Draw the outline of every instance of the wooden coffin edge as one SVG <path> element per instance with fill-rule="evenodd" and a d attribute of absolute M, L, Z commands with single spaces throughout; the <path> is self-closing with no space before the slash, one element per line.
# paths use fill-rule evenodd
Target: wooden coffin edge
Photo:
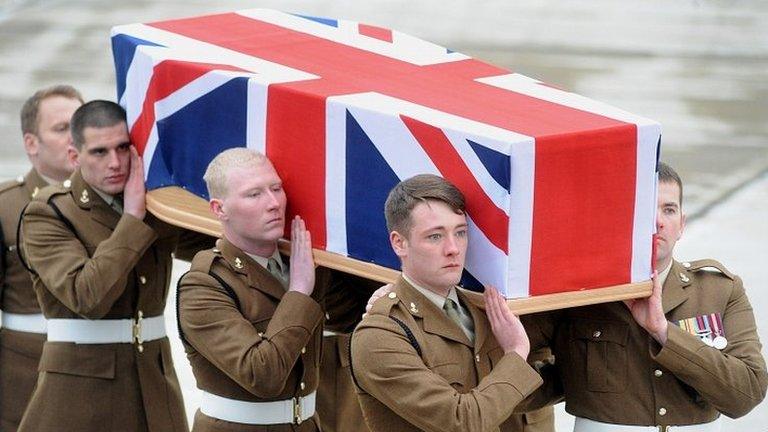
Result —
<path fill-rule="evenodd" d="M 170 224 L 217 237 L 222 237 L 222 227 L 210 212 L 208 202 L 201 198 L 179 187 L 173 186 L 148 191 L 146 199 L 147 209 L 159 219 Z M 549 294 L 525 298 L 508 300 L 509 309 L 518 314 L 523 314 L 616 301 L 649 296 L 652 288 L 650 280 L 644 282 L 570 292 Z M 313 254 L 316 264 L 322 266 L 385 283 L 392 283 L 399 277 L 400 272 L 389 268 L 357 260 L 323 250 L 313 249 Z M 290 250 L 290 242 L 280 239 L 279 246 L 281 252 L 288 254 Z"/>

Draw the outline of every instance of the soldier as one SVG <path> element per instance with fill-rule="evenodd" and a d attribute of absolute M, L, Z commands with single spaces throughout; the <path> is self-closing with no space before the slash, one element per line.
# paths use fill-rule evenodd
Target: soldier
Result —
<path fill-rule="evenodd" d="M 187 425 L 181 393 L 174 369 L 163 317 L 173 254 L 176 249 L 182 258 L 211 241 L 164 224 L 146 212 L 143 168 L 141 159 L 129 140 L 124 110 L 117 104 L 106 101 L 92 101 L 80 107 L 71 118 L 72 141 L 79 151 L 77 170 L 59 187 L 50 187 L 40 192 L 25 211 L 21 226 L 23 250 L 33 271 L 33 284 L 43 312 L 48 321 L 48 335 L 40 362 L 37 385 L 20 426 L 21 431 L 57 431 L 63 429 L 82 431 L 187 431 Z"/>
<path fill-rule="evenodd" d="M 214 249 L 203 251 L 195 256 L 191 269 L 181 280 L 179 286 L 179 325 L 182 340 L 199 388 L 203 391 L 200 409 L 195 416 L 193 430 L 202 432 L 225 431 L 319 431 L 319 420 L 315 413 L 325 304 L 329 307 L 328 315 L 345 312 L 341 304 L 351 300 L 339 291 L 343 285 L 356 289 L 361 282 L 333 274 L 326 268 L 314 268 L 310 235 L 300 217 L 293 220 L 290 265 L 277 249 L 277 240 L 284 234 L 284 219 L 287 199 L 278 173 L 264 155 L 245 148 L 235 148 L 223 152 L 211 161 L 204 177 L 209 193 L 211 210 L 222 224 L 223 236 Z M 339 316 L 335 322 L 346 321 Z"/>
<path fill-rule="evenodd" d="M 510 430 L 515 426 L 504 424 L 514 407 L 541 384 L 541 377 L 525 361 L 529 351 L 528 339 L 520 322 L 509 310 L 503 297 L 493 288 L 486 289 L 484 296 L 456 288 L 462 273 L 467 243 L 467 227 L 463 195 L 455 187 L 440 177 L 429 175 L 419 175 L 400 183 L 391 191 L 386 201 L 385 210 L 391 245 L 402 262 L 402 275 L 388 295 L 376 302 L 353 334 L 351 348 L 352 372 L 358 386 L 358 395 L 366 422 L 372 431 L 469 431 Z M 479 309 L 484 302 L 486 313 Z"/>
<path fill-rule="evenodd" d="M 69 126 L 71 116 L 83 102 L 82 95 L 74 88 L 67 85 L 58 85 L 39 90 L 24 103 L 21 112 L 21 124 L 24 146 L 32 168 L 25 176 L 0 184 L 0 309 L 2 313 L 2 323 L 0 333 L 0 431 L 16 431 L 37 379 L 37 368 L 45 340 L 46 326 L 33 289 L 30 276 L 19 260 L 16 251 L 16 230 L 22 210 L 41 189 L 49 184 L 60 184 L 73 172 L 75 153 L 72 144 Z"/>
<path fill-rule="evenodd" d="M 681 263 L 673 259 L 674 245 L 681 238 L 685 224 L 685 216 L 682 210 L 682 183 L 676 172 L 661 162 L 659 170 L 656 251 L 656 267 L 661 272 L 654 278 L 653 293 L 649 298 L 569 309 L 551 314 L 547 318 L 531 317 L 537 326 L 527 325 L 533 346 L 549 344 L 555 355 L 565 391 L 566 410 L 576 417 L 574 432 L 671 430 L 676 431 L 720 431 L 720 413 L 733 418 L 744 415 L 764 399 L 768 378 L 752 310 L 740 278 L 730 272 L 720 263 L 710 259 Z"/>

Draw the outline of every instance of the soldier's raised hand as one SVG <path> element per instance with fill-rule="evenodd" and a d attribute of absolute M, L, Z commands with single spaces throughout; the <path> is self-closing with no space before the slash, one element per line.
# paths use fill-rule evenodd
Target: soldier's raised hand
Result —
<path fill-rule="evenodd" d="M 486 306 L 486 313 L 488 317 L 492 331 L 499 344 L 505 353 L 515 352 L 526 360 L 530 350 L 530 341 L 521 322 L 517 316 L 512 313 L 507 305 L 506 300 L 498 291 L 497 289 L 491 286 L 486 286 L 484 293 L 484 297 Z"/>
<path fill-rule="evenodd" d="M 123 193 L 124 205 L 124 212 L 137 218 L 143 220 L 146 214 L 146 192 L 144 180 L 143 162 L 134 145 L 130 145 L 130 163 L 129 174 L 125 184 Z"/>
<path fill-rule="evenodd" d="M 307 295 L 311 295 L 314 289 L 315 281 L 315 267 L 312 252 L 312 248 L 310 232 L 306 229 L 305 222 L 297 215 L 292 222 L 291 246 L 290 267 L 290 278 L 289 291 L 296 291 Z"/>
<path fill-rule="evenodd" d="M 642 327 L 655 339 L 663 346 L 666 342 L 667 338 L 668 322 L 664 313 L 662 303 L 662 285 L 655 270 L 652 276 L 653 286 L 652 295 L 646 298 L 627 300 L 625 302 L 636 322 Z"/>

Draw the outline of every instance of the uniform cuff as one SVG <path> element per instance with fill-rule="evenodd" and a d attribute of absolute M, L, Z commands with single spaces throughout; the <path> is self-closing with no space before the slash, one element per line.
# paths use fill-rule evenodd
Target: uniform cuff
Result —
<path fill-rule="evenodd" d="M 291 327 L 300 327 L 306 330 L 308 334 L 312 334 L 315 329 L 320 323 L 323 317 L 323 313 L 319 304 L 309 296 L 295 291 L 288 291 L 283 296 L 271 320 L 265 336 L 269 338 L 278 332 Z"/>
<path fill-rule="evenodd" d="M 687 367 L 687 365 L 698 350 L 705 346 L 702 341 L 686 332 L 676 325 L 669 323 L 667 335 L 667 340 L 664 346 L 655 354 L 651 352 L 652 359 L 661 365 L 673 371 L 682 369 Z"/>
<path fill-rule="evenodd" d="M 151 227 L 141 220 L 124 212 L 114 230 L 112 235 L 118 238 L 131 239 L 125 245 L 126 248 L 135 252 L 141 256 L 157 238 L 157 233 Z"/>
<path fill-rule="evenodd" d="M 504 355 L 494 367 L 491 373 L 496 376 L 497 379 L 487 385 L 489 386 L 502 381 L 506 381 L 516 389 L 520 394 L 521 398 L 525 398 L 534 392 L 543 382 L 541 376 L 523 359 L 518 354 L 513 352 Z"/>

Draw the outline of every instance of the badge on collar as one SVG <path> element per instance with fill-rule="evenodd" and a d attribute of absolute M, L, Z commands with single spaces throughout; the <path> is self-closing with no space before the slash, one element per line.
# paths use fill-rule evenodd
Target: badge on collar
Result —
<path fill-rule="evenodd" d="M 83 189 L 80 199 L 80 202 L 84 204 L 88 203 L 90 199 L 89 196 L 88 191 L 85 189 Z"/>
<path fill-rule="evenodd" d="M 727 346 L 728 342 L 725 336 L 722 321 L 722 317 L 720 313 L 711 313 L 713 314 L 702 315 L 677 321 L 675 324 L 685 331 L 701 339 L 703 343 L 719 350 L 723 350 Z"/>

